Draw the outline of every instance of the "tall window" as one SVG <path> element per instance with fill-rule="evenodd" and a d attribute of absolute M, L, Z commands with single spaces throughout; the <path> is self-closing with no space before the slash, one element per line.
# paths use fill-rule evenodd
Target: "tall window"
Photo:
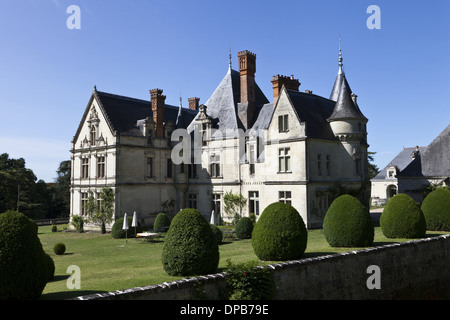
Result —
<path fill-rule="evenodd" d="M 289 128 L 288 115 L 280 115 L 278 118 L 279 133 L 280 132 L 285 132 L 289 131 Z"/>
<path fill-rule="evenodd" d="M 101 196 L 101 194 L 102 193 L 98 192 L 96 194 L 96 200 L 97 208 L 98 210 L 102 210 L 103 204 L 103 200 Z"/>
<path fill-rule="evenodd" d="M 221 199 L 221 195 L 219 194 L 213 194 L 212 197 L 212 211 L 213 209 L 216 215 L 220 216 L 220 212 L 221 205 L 220 203 Z"/>
<path fill-rule="evenodd" d="M 81 178 L 83 179 L 87 179 L 89 176 L 89 158 L 82 158 L 81 161 Z"/>
<path fill-rule="evenodd" d="M 153 159 L 152 157 L 148 157 L 147 160 L 146 176 L 149 178 L 153 177 Z"/>
<path fill-rule="evenodd" d="M 330 176 L 331 174 L 331 160 L 330 155 L 327 155 L 326 158 L 326 168 L 327 176 Z"/>
<path fill-rule="evenodd" d="M 317 157 L 317 163 L 318 175 L 321 176 L 322 174 L 322 162 L 320 153 Z"/>
<path fill-rule="evenodd" d="M 252 143 L 249 147 L 249 173 L 250 175 L 254 175 L 255 173 L 255 147 Z"/>
<path fill-rule="evenodd" d="M 197 178 L 197 164 L 193 163 L 189 164 L 188 165 L 188 178 Z"/>
<path fill-rule="evenodd" d="M 167 159 L 167 176 L 168 178 L 172 178 L 172 161 L 171 159 Z"/>
<path fill-rule="evenodd" d="M 81 195 L 81 211 L 80 209 L 81 215 L 86 215 L 86 205 L 88 201 L 88 193 L 86 192 L 82 192 Z"/>
<path fill-rule="evenodd" d="M 197 209 L 197 194 L 190 193 L 189 195 L 188 193 L 188 208 L 189 208 Z"/>
<path fill-rule="evenodd" d="M 279 202 L 285 203 L 290 205 L 292 200 L 291 191 L 279 191 Z"/>
<path fill-rule="evenodd" d="M 90 137 L 90 141 L 92 146 L 94 146 L 96 144 L 97 134 L 96 126 L 94 125 L 91 126 Z"/>
<path fill-rule="evenodd" d="M 220 177 L 220 155 L 211 155 L 210 158 L 210 176 L 213 177 Z"/>
<path fill-rule="evenodd" d="M 97 178 L 104 178 L 105 176 L 105 156 L 103 155 L 97 157 Z"/>
<path fill-rule="evenodd" d="M 258 216 L 259 214 L 259 192 L 257 191 L 250 191 L 249 194 L 249 213 L 253 213 Z"/>
<path fill-rule="evenodd" d="M 290 148 L 282 148 L 280 149 L 279 150 L 279 172 L 290 172 L 291 168 L 290 167 Z"/>

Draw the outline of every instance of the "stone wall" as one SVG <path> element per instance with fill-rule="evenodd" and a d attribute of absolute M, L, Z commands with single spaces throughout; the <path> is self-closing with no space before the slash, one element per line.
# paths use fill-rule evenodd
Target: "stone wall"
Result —
<path fill-rule="evenodd" d="M 397 244 L 392 244 L 339 254 L 330 255 L 287 262 L 266 266 L 273 270 L 273 275 L 276 285 L 274 298 L 278 300 L 291 300 L 304 299 L 308 300 L 327 299 L 339 300 L 362 299 L 450 299 L 450 235 L 443 235 Z M 225 299 L 224 293 L 226 288 L 226 272 L 202 277 L 185 279 L 168 283 L 113 292 L 92 295 L 76 298 L 82 300 L 136 300 L 140 299 L 153 300 L 191 300 L 206 299 L 210 300 Z"/>

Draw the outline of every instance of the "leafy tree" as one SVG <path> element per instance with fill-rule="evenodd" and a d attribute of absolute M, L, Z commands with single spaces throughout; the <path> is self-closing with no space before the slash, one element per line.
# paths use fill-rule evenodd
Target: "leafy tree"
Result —
<path fill-rule="evenodd" d="M 236 224 L 240 217 L 240 214 L 243 206 L 246 204 L 247 200 L 242 194 L 233 194 L 232 191 L 228 191 L 230 192 L 226 192 L 223 198 L 224 200 L 224 210 L 227 215 L 232 216 L 233 216 L 233 222 Z"/>
<path fill-rule="evenodd" d="M 105 225 L 112 222 L 114 207 L 114 191 L 109 187 L 105 187 L 101 189 L 100 197 L 101 199 L 101 203 L 100 207 L 95 200 L 92 192 L 90 192 L 85 208 L 91 222 L 101 225 L 101 229 L 103 234 L 105 231 Z"/>
<path fill-rule="evenodd" d="M 377 165 L 374 164 L 374 154 L 375 156 L 376 152 L 370 152 L 369 150 L 368 154 L 368 158 L 369 164 L 368 163 L 369 179 L 370 179 L 374 178 L 379 172 L 380 171 Z"/>

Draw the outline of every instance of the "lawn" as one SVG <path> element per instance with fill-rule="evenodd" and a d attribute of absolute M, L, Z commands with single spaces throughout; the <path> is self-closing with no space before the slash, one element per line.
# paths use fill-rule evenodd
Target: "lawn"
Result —
<path fill-rule="evenodd" d="M 113 239 L 110 234 L 91 233 L 57 232 L 51 232 L 51 226 L 39 227 L 39 237 L 44 249 L 53 259 L 55 263 L 55 279 L 47 284 L 40 299 L 65 299 L 100 292 L 107 292 L 174 281 L 181 278 L 167 275 L 162 267 L 161 258 L 163 244 L 161 240 L 152 242 L 142 239 Z M 228 240 L 219 246 L 220 254 L 219 272 L 225 271 L 229 257 L 235 263 L 257 260 L 251 245 L 251 240 Z M 321 230 L 310 230 L 308 234 L 308 243 L 304 258 L 334 253 L 357 250 L 353 248 L 333 248 L 328 245 Z M 68 289 L 66 283 L 71 274 L 67 273 L 67 268 L 72 265 L 79 266 L 81 273 L 81 290 Z M 376 227 L 374 245 L 381 245 L 390 243 L 407 241 L 407 239 L 388 239 L 384 237 L 379 227 Z M 63 242 L 66 246 L 66 251 L 64 255 L 58 256 L 53 251 L 53 246 L 59 242 Z"/>

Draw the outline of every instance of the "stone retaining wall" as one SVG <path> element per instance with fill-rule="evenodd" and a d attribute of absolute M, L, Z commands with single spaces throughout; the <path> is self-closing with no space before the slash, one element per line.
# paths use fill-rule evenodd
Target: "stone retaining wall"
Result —
<path fill-rule="evenodd" d="M 310 300 L 329 299 L 450 299 L 450 235 L 443 235 L 397 244 L 392 244 L 339 254 L 335 254 L 270 265 L 276 285 L 274 299 L 279 300 L 306 299 Z M 225 299 L 226 272 L 201 277 L 185 279 L 173 282 L 113 292 L 90 295 L 76 298 L 80 300 L 190 300 L 206 299 L 211 300 Z M 379 284 L 379 288 L 370 288 Z"/>

